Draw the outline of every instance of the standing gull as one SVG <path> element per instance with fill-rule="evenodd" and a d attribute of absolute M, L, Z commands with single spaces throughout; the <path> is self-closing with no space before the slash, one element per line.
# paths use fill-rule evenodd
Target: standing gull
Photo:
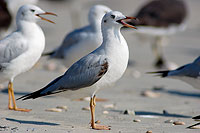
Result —
<path fill-rule="evenodd" d="M 179 31 L 183 31 L 184 30 L 186 26 L 185 22 L 187 14 L 186 4 L 185 4 L 184 0 L 153 0 L 147 3 L 139 9 L 138 13 L 133 16 L 137 17 L 140 21 L 131 21 L 129 24 L 137 26 L 138 28 L 137 32 L 140 38 L 143 38 L 140 40 L 146 40 L 151 43 L 152 43 L 152 50 L 154 54 L 156 59 L 155 64 L 156 67 L 160 68 L 164 67 L 168 67 L 168 65 L 163 56 L 162 47 L 162 45 L 165 41 L 167 36 L 172 35 Z"/>
<path fill-rule="evenodd" d="M 177 79 L 181 80 L 189 84 L 195 88 L 200 89 L 200 55 L 199 57 L 192 62 L 193 63 L 187 64 L 178 68 L 174 70 L 159 71 L 155 72 L 149 72 L 152 73 L 158 73 L 161 77 L 165 77 Z"/>
<path fill-rule="evenodd" d="M 117 11 L 112 11 L 104 15 L 102 21 L 101 26 L 103 38 L 102 44 L 95 50 L 89 54 L 85 56 L 75 63 L 61 76 L 52 81 L 48 85 L 41 89 L 37 91 L 19 98 L 24 100 L 29 99 L 33 99 L 44 96 L 62 92 L 66 91 L 66 93 L 69 91 L 77 91 L 80 89 L 90 91 L 91 98 L 90 102 L 91 118 L 91 127 L 94 129 L 103 130 L 107 130 L 111 129 L 107 126 L 104 126 L 95 124 L 95 105 L 96 105 L 95 101 L 96 97 L 95 95 L 98 90 L 104 86 L 112 84 L 121 78 L 127 67 L 129 56 L 129 52 L 128 47 L 126 41 L 122 35 L 121 36 L 120 28 L 123 26 L 134 28 L 136 27 L 129 25 L 124 22 L 124 20 L 131 19 L 136 19 L 133 17 L 126 17 L 121 13 Z"/>
<path fill-rule="evenodd" d="M 8 91 L 9 99 L 8 108 L 11 110 L 27 112 L 31 110 L 25 109 L 17 108 L 15 101 L 14 93 L 13 88 L 13 81 L 16 76 L 31 69 L 34 65 L 39 59 L 44 49 L 45 45 L 45 39 L 44 34 L 42 30 L 36 23 L 36 21 L 40 19 L 48 21 L 53 23 L 53 22 L 49 20 L 42 17 L 40 16 L 43 15 L 55 15 L 55 14 L 48 12 L 43 11 L 43 10 L 36 6 L 32 5 L 24 5 L 19 8 L 16 19 L 17 29 L 17 30 L 6 37 L 2 40 L 0 40 L 0 82 L 10 81 L 9 82 L 8 87 Z M 13 103 L 13 107 L 11 101 L 11 99 Z"/>
<path fill-rule="evenodd" d="M 88 54 L 94 50 L 99 47 L 102 42 L 101 25 L 101 21 L 103 17 L 106 13 L 111 11 L 111 9 L 103 5 L 95 5 L 91 7 L 88 15 L 89 25 L 79 29 L 73 31 L 68 34 L 65 38 L 60 46 L 52 52 L 43 55 L 50 55 L 51 59 L 52 58 L 62 59 L 63 62 L 66 67 L 68 68 L 74 63 L 84 56 Z"/>

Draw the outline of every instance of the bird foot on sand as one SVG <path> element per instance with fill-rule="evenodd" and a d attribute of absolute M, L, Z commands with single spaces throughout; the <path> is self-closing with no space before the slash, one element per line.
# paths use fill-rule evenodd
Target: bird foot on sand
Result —
<path fill-rule="evenodd" d="M 95 124 L 92 128 L 92 129 L 99 130 L 111 130 L 111 127 L 110 126 L 100 125 L 99 124 Z"/>
<path fill-rule="evenodd" d="M 33 109 L 29 109 L 17 108 L 9 107 L 9 110 L 20 111 L 25 112 L 29 112 Z"/>

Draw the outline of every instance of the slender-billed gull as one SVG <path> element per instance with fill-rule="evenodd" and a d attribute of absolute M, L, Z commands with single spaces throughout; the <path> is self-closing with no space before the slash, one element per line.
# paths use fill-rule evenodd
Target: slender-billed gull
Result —
<path fill-rule="evenodd" d="M 62 92 L 67 91 L 65 92 L 71 91 L 78 92 L 78 90 L 86 90 L 90 92 L 91 98 L 90 102 L 91 118 L 91 125 L 92 129 L 107 130 L 111 129 L 107 126 L 104 126 L 95 124 L 95 105 L 96 105 L 95 101 L 96 97 L 95 95 L 98 90 L 104 86 L 112 84 L 122 77 L 127 67 L 129 56 L 129 52 L 128 47 L 126 41 L 119 30 L 123 26 L 134 28 L 136 27 L 129 25 L 124 22 L 124 20 L 131 19 L 136 19 L 133 17 L 126 17 L 121 13 L 117 11 L 112 11 L 106 14 L 105 14 L 102 20 L 101 26 L 103 38 L 102 44 L 95 50 L 89 54 L 85 56 L 75 63 L 61 76 L 52 81 L 48 85 L 41 89 L 35 92 L 26 95 L 19 98 L 24 100 L 29 99 L 33 99 L 44 96 Z"/>
<path fill-rule="evenodd" d="M 86 26 L 79 29 L 77 29 L 69 33 L 64 39 L 61 45 L 56 49 L 52 52 L 48 53 L 47 55 L 51 54 L 50 58 L 53 58 L 62 59 L 64 65 L 68 68 L 74 63 L 84 56 L 88 54 L 94 50 L 98 47 L 99 47 L 102 42 L 101 25 L 101 21 L 103 17 L 106 13 L 111 11 L 111 9 L 103 5 L 95 5 L 91 7 L 88 15 L 89 25 Z"/>
<path fill-rule="evenodd" d="M 9 109 L 19 111 L 31 111 L 27 109 L 25 109 L 17 108 L 15 101 L 14 93 L 13 88 L 13 81 L 16 76 L 31 69 L 39 59 L 40 58 L 45 46 L 45 38 L 44 34 L 42 30 L 36 23 L 39 19 L 45 20 L 53 23 L 53 22 L 47 19 L 42 17 L 41 15 L 55 15 L 54 13 L 46 12 L 39 8 L 39 7 L 32 5 L 24 5 L 19 8 L 16 19 L 17 26 L 17 30 L 6 37 L 2 40 L 0 40 L 0 82 L 2 82 L 9 81 L 8 88 L 9 101 L 8 106 Z M 13 105 L 12 107 L 12 103 L 13 101 Z"/>
<path fill-rule="evenodd" d="M 166 42 L 167 36 L 172 35 L 178 32 L 179 31 L 183 31 L 186 27 L 186 22 L 187 12 L 186 3 L 182 0 L 151 0 L 153 1 L 148 2 L 143 6 L 139 9 L 139 11 L 133 15 L 139 19 L 139 21 L 132 21 L 128 24 L 134 25 L 138 27 L 137 34 L 142 41 L 145 40 L 149 43 L 149 41 L 152 45 L 152 49 L 153 53 L 154 54 L 156 59 L 155 62 L 155 66 L 159 68 L 161 68 L 165 67 L 169 68 L 172 63 L 169 63 L 165 61 L 162 50 L 162 45 Z"/>
<path fill-rule="evenodd" d="M 152 73 L 156 73 L 160 75 L 158 76 L 164 77 L 178 79 L 183 81 L 189 84 L 195 88 L 200 89 L 200 55 L 199 57 L 192 62 L 192 63 L 184 65 L 174 70 L 159 71 L 155 72 L 149 72 Z"/>

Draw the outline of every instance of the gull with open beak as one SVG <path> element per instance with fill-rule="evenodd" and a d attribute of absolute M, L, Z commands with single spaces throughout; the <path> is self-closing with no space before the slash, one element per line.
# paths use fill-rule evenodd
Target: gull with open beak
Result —
<path fill-rule="evenodd" d="M 39 19 L 45 20 L 49 22 L 54 23 L 53 21 L 47 19 L 40 16 L 41 15 L 56 15 L 56 14 L 48 12 L 44 12 L 43 10 L 36 6 L 32 5 L 24 5 L 19 8 L 16 19 L 17 29 L 17 30 L 6 37 L 4 39 L 0 40 L 0 83 L 2 82 L 9 81 L 8 88 L 8 93 L 9 97 L 8 108 L 11 110 L 27 112 L 31 110 L 27 109 L 17 108 L 13 89 L 13 81 L 16 76 L 31 69 L 39 59 L 40 58 L 45 46 L 45 37 L 43 32 L 41 28 L 36 24 L 37 20 L 41 20 Z"/>
<path fill-rule="evenodd" d="M 95 95 L 98 90 L 103 87 L 114 83 L 121 78 L 125 71 L 127 67 L 129 56 L 129 52 L 126 40 L 125 40 L 120 31 L 122 26 L 126 26 L 135 29 L 135 27 L 128 24 L 124 22 L 128 19 L 136 19 L 133 17 L 126 17 L 121 13 L 117 11 L 112 11 L 105 14 L 102 20 L 101 26 L 103 38 L 102 44 L 95 50 L 89 54 L 83 57 L 78 61 L 71 66 L 65 73 L 51 82 L 43 88 L 35 92 L 26 95 L 19 98 L 24 100 L 29 99 L 33 99 L 44 96 L 62 92 L 69 93 L 75 93 L 74 95 L 78 97 L 81 94 L 88 94 L 88 91 L 91 96 L 90 104 L 91 116 L 91 128 L 99 130 L 108 130 L 111 128 L 107 126 L 99 125 L 95 124 L 95 107 L 96 103 L 95 101 L 96 97 Z"/>

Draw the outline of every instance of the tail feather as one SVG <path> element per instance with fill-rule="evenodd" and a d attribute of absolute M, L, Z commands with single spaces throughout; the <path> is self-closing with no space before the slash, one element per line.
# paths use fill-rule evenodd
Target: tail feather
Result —
<path fill-rule="evenodd" d="M 31 99 L 35 99 L 39 97 L 43 96 L 46 94 L 41 94 L 41 92 L 45 89 L 41 89 L 37 91 L 23 96 L 15 100 L 20 100 L 20 99 L 24 100 Z"/>
<path fill-rule="evenodd" d="M 23 100 L 31 99 L 35 99 L 40 97 L 49 95 L 61 92 L 58 88 L 58 90 L 57 92 L 55 88 L 55 92 L 48 90 L 50 91 L 47 91 L 45 90 L 47 89 L 54 84 L 60 79 L 64 76 L 61 76 L 57 78 L 48 84 L 48 85 L 41 89 L 32 93 L 25 95 L 17 99 L 18 100 L 22 99 Z M 44 91 L 45 91 L 47 92 L 45 93 L 41 93 Z"/>
<path fill-rule="evenodd" d="M 191 119 L 197 119 L 195 120 L 200 119 L 200 115 L 194 117 Z"/>
<path fill-rule="evenodd" d="M 149 72 L 146 73 L 150 74 L 159 74 L 156 76 L 160 76 L 163 77 L 163 78 L 168 76 L 169 70 L 165 70 L 167 71 L 163 71 Z"/>

